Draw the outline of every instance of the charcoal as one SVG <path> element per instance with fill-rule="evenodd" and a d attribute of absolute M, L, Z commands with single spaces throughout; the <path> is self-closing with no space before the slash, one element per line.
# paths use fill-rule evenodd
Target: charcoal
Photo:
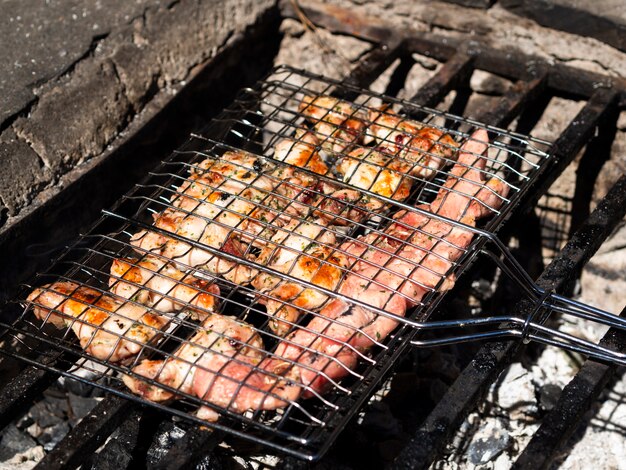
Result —
<path fill-rule="evenodd" d="M 0 435 L 0 463 L 10 459 L 16 455 L 37 446 L 37 443 L 27 434 L 23 432 L 14 425 L 9 425 L 4 429 Z"/>
<path fill-rule="evenodd" d="M 30 410 L 29 414 L 33 421 L 41 428 L 45 428 L 53 426 L 63 421 L 67 415 L 67 400 L 58 398 L 46 397 L 44 400 L 39 402 Z"/>
<path fill-rule="evenodd" d="M 81 419 L 89 413 L 98 402 L 98 399 L 74 395 L 73 393 L 69 393 L 68 395 L 70 411 L 70 423 L 72 427 L 76 425 Z"/>
<path fill-rule="evenodd" d="M 153 466 L 159 462 L 169 451 L 177 440 L 181 438 L 185 435 L 185 431 L 181 428 L 170 422 L 163 422 L 159 427 L 154 440 L 147 453 L 146 460 L 149 466 Z"/>
<path fill-rule="evenodd" d="M 511 441 L 509 433 L 501 419 L 488 419 L 474 437 L 474 439 L 469 446 L 467 453 L 469 461 L 475 465 L 481 465 L 493 460 L 501 454 L 509 446 Z"/>
<path fill-rule="evenodd" d="M 39 437 L 38 440 L 43 446 L 46 451 L 51 451 L 65 436 L 69 432 L 70 428 L 69 424 L 66 422 L 61 422 L 53 426 L 46 428 Z"/>
<path fill-rule="evenodd" d="M 371 408 L 365 414 L 361 425 L 366 431 L 371 433 L 381 439 L 385 439 L 397 436 L 401 434 L 401 425 L 398 420 L 398 419 L 393 416 L 388 405 L 381 402 L 377 402 L 372 404 Z"/>
<path fill-rule="evenodd" d="M 542 386 L 539 392 L 539 401 L 541 408 L 547 411 L 552 410 L 557 403 L 562 391 L 561 387 L 557 385 L 553 384 L 547 384 Z"/>

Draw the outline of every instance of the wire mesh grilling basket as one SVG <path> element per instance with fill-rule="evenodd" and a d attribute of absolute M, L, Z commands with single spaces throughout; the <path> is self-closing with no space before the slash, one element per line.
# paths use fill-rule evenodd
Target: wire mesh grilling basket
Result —
<path fill-rule="evenodd" d="M 20 340 L 32 354 L 4 350 L 0 352 L 214 428 L 307 459 L 319 457 L 374 390 L 397 358 L 411 345 L 423 346 L 510 336 L 564 347 L 604 360 L 626 363 L 623 355 L 544 325 L 551 314 L 572 315 L 623 328 L 621 318 L 538 288 L 495 235 L 540 176 L 551 157 L 549 143 L 354 87 L 281 65 L 254 88 L 243 90 L 233 104 L 112 207 L 77 241 L 5 307 L 6 334 Z M 534 313 L 524 318 L 513 315 L 446 320 L 431 319 L 432 313 L 459 276 L 478 258 L 489 260 L 520 286 Z M 448 336 L 423 339 L 421 330 L 445 329 Z M 348 93 L 356 97 L 351 103 L 334 97 Z"/>

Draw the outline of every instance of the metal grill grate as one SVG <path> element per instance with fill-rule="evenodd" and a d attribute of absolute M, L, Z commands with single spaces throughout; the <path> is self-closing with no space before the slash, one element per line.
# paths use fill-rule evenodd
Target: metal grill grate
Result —
<path fill-rule="evenodd" d="M 205 424 L 195 413 L 202 406 L 218 412 L 221 418 L 210 426 L 305 458 L 323 453 L 400 354 L 412 341 L 417 329 L 512 323 L 508 329 L 457 337 L 453 341 L 510 334 L 564 345 L 617 361 L 621 356 L 541 327 L 547 313 L 554 311 L 592 317 L 614 326 L 623 326 L 621 320 L 537 288 L 493 235 L 551 162 L 548 143 L 281 66 L 257 87 L 246 91 L 200 135 L 194 137 L 108 212 L 44 274 L 23 290 L 22 302 L 34 288 L 61 281 L 70 282 L 55 305 L 43 301 L 46 292 L 59 294 L 60 286 L 44 288 L 24 309 L 15 304 L 15 321 L 6 327 L 34 351 L 55 357 L 54 366 L 38 357 L 25 359 L 140 402 L 153 404 L 174 414 Z M 479 257 L 494 259 L 538 300 L 531 316 L 428 322 L 449 283 Z M 329 318 L 330 297 L 373 312 L 372 321 L 382 317 L 402 325 L 379 338 L 337 316 L 320 329 L 312 325 Z M 421 122 L 436 133 L 411 161 L 412 144 L 405 143 L 397 127 L 411 124 L 390 113 L 394 107 L 408 116 L 421 116 Z M 234 392 L 218 402 L 186 386 L 200 370 Z M 366 240 L 370 249 L 383 253 L 382 243 L 401 246 L 383 264 L 361 260 L 348 249 Z M 406 277 L 422 272 L 429 280 L 416 280 L 413 285 L 424 297 L 405 293 L 406 282 L 392 287 L 380 275 L 398 276 L 394 262 L 410 267 Z M 316 261 L 315 275 L 326 269 L 335 270 L 338 279 L 331 286 L 298 273 L 293 258 Z M 342 287 L 355 277 L 363 281 L 363 293 L 375 287 L 388 292 L 377 305 Z M 299 293 L 286 298 L 279 289 L 285 286 L 314 289 L 324 300 L 303 305 Z M 317 340 L 340 344 L 340 350 L 356 360 L 352 367 L 316 345 Z M 78 299 L 78 309 L 93 305 L 94 320 L 68 315 L 66 299 Z M 260 405 L 242 414 L 235 398 L 245 393 L 259 395 Z M 303 148 L 307 158 L 297 165 L 277 160 L 281 144 L 287 154 Z M 302 106 L 307 96 L 352 96 L 353 105 L 328 98 L 333 107 L 315 102 Z M 172 358 L 185 370 L 177 382 L 167 382 L 163 377 Z M 436 213 L 456 196 L 465 205 L 454 215 Z M 146 357 L 159 362 L 153 379 L 138 371 Z M 443 271 L 402 254 L 413 252 L 444 264 Z M 176 395 L 177 400 L 157 405 L 145 399 L 152 393 Z M 134 395 L 122 384 L 122 375 L 131 376 L 143 398 Z M 374 123 L 384 137 L 364 147 L 358 142 L 371 136 Z M 478 229 L 467 216 L 471 207 L 486 216 Z M 389 302 L 400 299 L 415 306 L 406 316 Z M 326 356 L 326 367 L 304 363 L 304 357 Z M 422 218 L 422 225 L 407 223 L 399 214 Z M 285 313 L 278 322 L 267 312 L 272 301 L 277 314 Z M 336 115 L 342 115 L 340 127 L 325 127 Z M 452 230 L 465 236 L 463 243 L 450 241 Z M 277 354 L 281 347 L 298 349 L 297 355 Z M 352 119 L 366 124 L 355 130 L 345 124 Z M 331 328 L 343 328 L 349 335 L 339 339 Z M 139 326 L 144 336 L 129 337 L 133 326 Z M 370 114 L 383 105 L 391 107 L 381 115 Z M 211 180 L 205 177 L 216 165 L 222 165 Z M 430 238 L 432 244 L 415 242 L 413 237 Z M 344 265 L 330 260 L 333 255 L 347 259 Z M 290 261 L 283 265 L 275 261 L 283 253 Z M 241 369 L 235 381 L 228 365 Z M 180 347 L 191 349 L 190 356 L 180 357 Z M 364 266 L 376 269 L 372 276 L 363 275 Z M 260 374 L 268 387 L 250 380 Z M 314 338 L 306 344 L 297 338 L 309 334 Z M 207 317 L 203 329 L 193 317 Z M 38 307 L 40 320 L 33 319 L 32 307 Z M 428 222 L 445 232 L 429 232 Z M 122 270 L 111 276 L 114 261 Z M 320 108 L 316 120 L 310 116 L 314 107 Z M 58 330 L 52 323 L 71 323 Z M 436 247 L 455 253 L 443 256 Z M 218 240 L 206 236 L 214 228 Z M 280 370 L 266 367 L 280 361 Z M 272 288 L 262 288 L 267 276 Z M 286 399 L 286 390 L 298 389 Z M 426 169 L 425 159 L 435 163 Z M 84 342 L 79 346 L 75 331 Z"/>

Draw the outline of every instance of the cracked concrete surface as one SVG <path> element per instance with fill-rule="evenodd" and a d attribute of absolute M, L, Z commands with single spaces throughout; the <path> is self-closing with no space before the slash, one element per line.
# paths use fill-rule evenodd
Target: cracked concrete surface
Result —
<path fill-rule="evenodd" d="M 36 99 L 35 87 L 64 73 L 93 50 L 98 41 L 132 21 L 136 17 L 142 15 L 147 8 L 172 3 L 158 0 L 142 0 L 131 2 L 117 0 L 104 2 L 100 1 L 86 3 L 78 0 L 54 0 L 43 2 L 36 0 L 9 0 L 2 3 L 2 13 L 0 17 L 0 35 L 3 39 L 3 46 L 0 50 L 0 123 L 20 112 L 31 102 Z"/>
<path fill-rule="evenodd" d="M 158 94 L 168 94 L 170 89 L 185 81 L 198 66 L 214 56 L 234 36 L 255 22 L 259 15 L 276 4 L 273 0 L 229 0 L 222 2 L 211 0 L 145 0 L 83 3 L 76 0 L 25 1 L 10 0 L 3 2 L 0 18 L 0 35 L 7 46 L 0 49 L 0 139 L 3 143 L 0 149 L 0 227 L 7 217 L 16 217 L 33 202 L 38 194 L 87 161 L 103 153 L 108 146 Z M 40 171 L 34 171 L 33 163 L 40 159 Z"/>

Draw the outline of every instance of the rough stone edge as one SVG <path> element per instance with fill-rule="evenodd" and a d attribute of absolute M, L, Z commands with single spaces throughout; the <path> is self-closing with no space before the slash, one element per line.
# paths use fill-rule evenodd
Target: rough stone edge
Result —
<path fill-rule="evenodd" d="M 33 182 L 32 190 L 25 198 L 22 206 L 9 209 L 0 197 L 0 233 L 35 209 L 39 200 L 55 194 L 69 181 L 74 180 L 107 155 L 121 132 L 131 130 L 133 124 L 153 102 L 157 106 L 148 113 L 155 113 L 166 104 L 180 86 L 185 83 L 199 66 L 217 55 L 232 37 L 254 23 L 259 16 L 276 5 L 274 0 L 228 0 L 224 2 L 181 0 L 169 3 L 164 7 L 146 7 L 142 15 L 131 20 L 129 24 L 106 36 L 97 38 L 89 52 L 67 67 L 63 74 L 45 83 L 36 90 L 36 97 L 0 135 L 0 139 L 16 136 L 20 142 L 27 144 L 41 161 L 44 179 Z M 84 97 L 97 96 L 97 86 L 104 83 L 117 105 L 113 118 L 105 111 L 94 117 L 88 114 L 101 104 L 94 99 L 91 107 L 69 110 L 76 90 L 82 92 Z M 68 114 L 75 124 L 89 117 L 88 132 L 76 139 L 69 139 L 57 114 L 62 111 Z M 65 139 L 64 148 L 55 147 Z M 238 12 L 236 20 L 231 14 L 234 10 Z"/>
<path fill-rule="evenodd" d="M 583 36 L 594 38 L 620 50 L 626 52 L 626 25 L 622 23 L 615 17 L 597 15 L 575 4 L 570 6 L 538 0 L 500 0 L 500 6 L 518 15 L 532 19 L 540 25 Z"/>

